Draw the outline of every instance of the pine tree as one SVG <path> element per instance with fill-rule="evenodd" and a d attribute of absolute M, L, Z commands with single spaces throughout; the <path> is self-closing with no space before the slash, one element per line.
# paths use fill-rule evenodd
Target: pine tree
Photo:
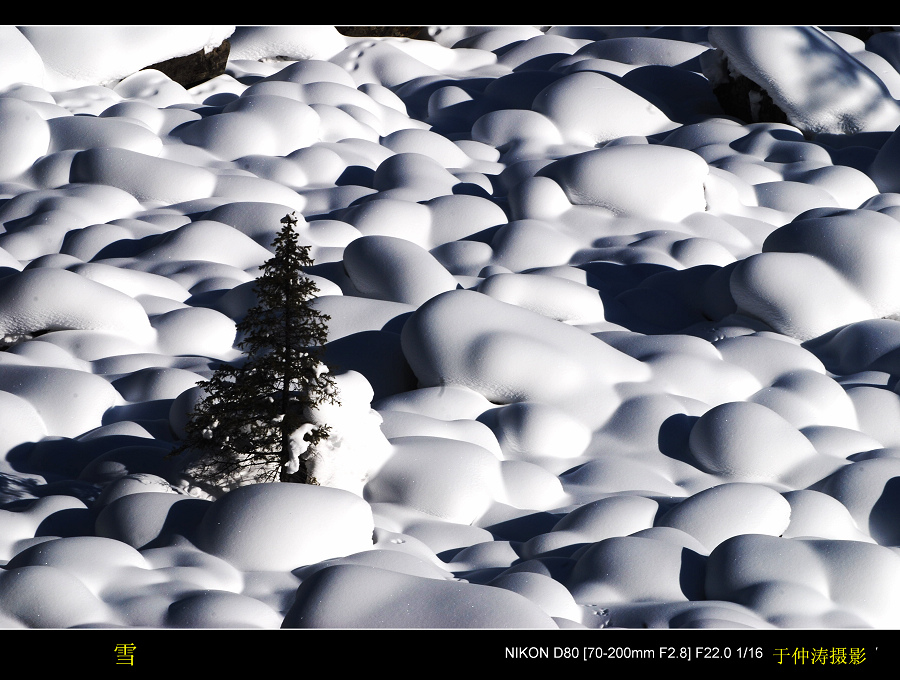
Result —
<path fill-rule="evenodd" d="M 292 452 L 292 433 L 303 432 L 303 438 L 310 448 L 329 435 L 330 427 L 310 423 L 310 409 L 324 402 L 337 403 L 336 383 L 321 359 L 321 348 L 327 340 L 327 321 L 331 318 L 310 306 L 309 301 L 319 291 L 314 282 L 303 274 L 303 269 L 312 265 L 308 246 L 299 245 L 295 229 L 297 218 L 293 212 L 281 220 L 283 226 L 273 243 L 276 255 L 260 267 L 263 271 L 255 287 L 258 303 L 236 327 L 243 338 L 237 346 L 247 354 L 243 365 L 221 365 L 207 382 L 199 383 L 206 395 L 196 406 L 186 427 L 186 440 L 175 452 L 191 451 L 198 455 L 187 471 L 198 481 L 231 486 L 249 478 L 257 482 L 281 481 L 317 484 L 299 453 L 296 441 Z"/>

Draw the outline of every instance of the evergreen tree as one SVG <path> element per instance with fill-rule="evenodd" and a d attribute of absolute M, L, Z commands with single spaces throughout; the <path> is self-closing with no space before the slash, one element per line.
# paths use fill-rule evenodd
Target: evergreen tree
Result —
<path fill-rule="evenodd" d="M 317 484 L 300 455 L 304 446 L 295 442 L 292 456 L 291 435 L 300 430 L 308 447 L 313 446 L 329 435 L 329 426 L 311 424 L 310 409 L 324 402 L 337 403 L 336 383 L 321 360 L 321 347 L 326 341 L 328 316 L 311 307 L 308 301 L 319 291 L 314 282 L 303 274 L 303 269 L 312 265 L 308 246 L 299 246 L 295 230 L 296 216 L 292 213 L 281 220 L 283 226 L 273 244 L 276 255 L 259 268 L 263 270 L 255 287 L 258 303 L 236 327 L 243 338 L 237 346 L 246 353 L 246 361 L 239 366 L 221 364 L 209 381 L 199 383 L 206 395 L 196 406 L 186 427 L 186 441 L 175 452 L 191 451 L 198 455 L 187 471 L 199 481 L 232 485 L 248 478 L 255 482 L 279 481 Z"/>

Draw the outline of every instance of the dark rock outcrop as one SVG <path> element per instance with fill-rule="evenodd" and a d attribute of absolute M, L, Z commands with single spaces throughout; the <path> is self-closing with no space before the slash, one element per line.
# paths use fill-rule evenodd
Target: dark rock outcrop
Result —
<path fill-rule="evenodd" d="M 187 89 L 193 87 L 225 73 L 226 65 L 230 49 L 230 42 L 226 39 L 219 46 L 208 52 L 202 49 L 195 53 L 185 56 L 172 58 L 146 67 L 141 70 L 152 69 L 160 71 Z"/>
<path fill-rule="evenodd" d="M 742 75 L 737 75 L 713 88 L 714 93 L 725 113 L 738 118 L 748 123 L 765 122 L 773 122 L 790 124 L 787 116 L 774 102 L 765 90 L 748 78 Z"/>
<path fill-rule="evenodd" d="M 425 27 L 417 26 L 335 26 L 336 30 L 342 35 L 350 37 L 387 37 L 418 38 Z"/>
<path fill-rule="evenodd" d="M 701 70 L 712 86 L 714 94 L 724 113 L 747 123 L 768 122 L 789 123 L 787 115 L 772 99 L 766 90 L 757 83 L 730 67 L 728 58 L 722 49 L 715 49 L 700 55 Z"/>

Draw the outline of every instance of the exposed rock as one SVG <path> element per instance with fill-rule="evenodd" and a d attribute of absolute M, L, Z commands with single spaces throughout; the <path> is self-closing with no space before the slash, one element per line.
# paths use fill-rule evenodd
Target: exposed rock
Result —
<path fill-rule="evenodd" d="M 172 58 L 146 67 L 141 70 L 152 69 L 160 71 L 165 74 L 172 80 L 180 84 L 187 89 L 205 82 L 225 73 L 230 47 L 230 42 L 226 39 L 217 47 L 206 53 L 203 49 L 189 55 Z"/>
<path fill-rule="evenodd" d="M 419 38 L 421 33 L 427 27 L 417 26 L 336 26 L 337 31 L 344 36 L 353 37 L 389 37 L 412 38 Z"/>
<path fill-rule="evenodd" d="M 704 73 L 713 85 L 713 91 L 725 114 L 738 118 L 746 123 L 767 122 L 789 123 L 787 116 L 774 102 L 765 89 L 745 76 L 735 72 L 724 52 L 719 48 L 702 56 L 701 61 Z"/>
<path fill-rule="evenodd" d="M 772 122 L 790 124 L 787 116 L 773 101 L 765 89 L 761 87 L 743 75 L 739 75 L 714 87 L 713 91 L 725 113 L 738 118 L 747 123 Z"/>

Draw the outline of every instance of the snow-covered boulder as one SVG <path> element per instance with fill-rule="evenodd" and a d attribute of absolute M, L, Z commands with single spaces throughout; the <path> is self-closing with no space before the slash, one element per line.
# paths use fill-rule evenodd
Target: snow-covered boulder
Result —
<path fill-rule="evenodd" d="M 741 26 L 737 27 L 712 27 L 709 31 L 709 42 L 724 52 L 731 75 L 743 75 L 763 89 L 786 115 L 791 124 L 810 132 L 848 134 L 859 132 L 894 131 L 900 124 L 900 108 L 885 84 L 868 68 L 843 49 L 822 30 L 809 26 Z M 716 84 L 727 77 L 723 69 L 707 68 L 710 79 Z"/>
<path fill-rule="evenodd" d="M 219 45 L 234 32 L 234 26 L 111 26 L 20 26 L 19 30 L 40 56 L 45 66 L 45 86 L 52 90 L 65 90 L 87 85 L 101 85 L 112 84 L 145 67 L 175 57 L 185 56 L 201 50 L 211 50 Z"/>

